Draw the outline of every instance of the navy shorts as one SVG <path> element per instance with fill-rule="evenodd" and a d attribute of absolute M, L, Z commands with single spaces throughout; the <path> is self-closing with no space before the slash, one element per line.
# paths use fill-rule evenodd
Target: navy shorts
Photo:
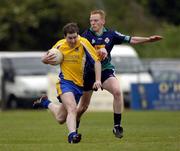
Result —
<path fill-rule="evenodd" d="M 87 72 L 84 76 L 84 89 L 82 90 L 86 91 L 93 90 L 93 88 L 92 88 L 95 81 L 95 72 L 91 71 L 93 72 Z M 107 69 L 101 72 L 101 81 L 102 83 L 107 79 L 110 77 L 115 77 L 114 72 L 114 70 L 112 69 Z"/>

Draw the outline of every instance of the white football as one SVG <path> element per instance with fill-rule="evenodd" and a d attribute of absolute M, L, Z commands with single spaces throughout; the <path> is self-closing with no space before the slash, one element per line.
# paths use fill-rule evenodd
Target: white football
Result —
<path fill-rule="evenodd" d="M 51 54 L 55 54 L 55 56 L 56 56 L 54 60 L 55 60 L 55 63 L 51 64 L 53 65 L 57 65 L 61 64 L 61 63 L 63 60 L 63 55 L 61 51 L 55 48 L 53 48 L 49 50 L 50 55 Z"/>

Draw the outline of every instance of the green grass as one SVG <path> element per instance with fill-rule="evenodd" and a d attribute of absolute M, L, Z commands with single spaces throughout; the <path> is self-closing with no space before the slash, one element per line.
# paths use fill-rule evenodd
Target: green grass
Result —
<path fill-rule="evenodd" d="M 0 151 L 74 151 L 142 151 L 180 151 L 180 111 L 173 112 L 165 111 L 125 111 L 123 115 L 123 121 L 122 121 L 125 131 L 123 139 L 118 139 L 114 137 L 112 133 L 113 117 L 111 112 L 89 112 L 85 114 L 81 123 L 80 132 L 82 133 L 83 137 L 82 141 L 78 144 L 67 144 L 67 130 L 66 125 L 58 125 L 51 114 L 46 111 L 30 111 L 24 110 L 26 111 L 14 111 L 0 112 Z"/>

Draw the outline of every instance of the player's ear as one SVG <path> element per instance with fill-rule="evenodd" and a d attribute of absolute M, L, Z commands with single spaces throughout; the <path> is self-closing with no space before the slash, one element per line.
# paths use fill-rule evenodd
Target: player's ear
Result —
<path fill-rule="evenodd" d="M 102 19 L 102 24 L 105 25 L 105 19 Z"/>

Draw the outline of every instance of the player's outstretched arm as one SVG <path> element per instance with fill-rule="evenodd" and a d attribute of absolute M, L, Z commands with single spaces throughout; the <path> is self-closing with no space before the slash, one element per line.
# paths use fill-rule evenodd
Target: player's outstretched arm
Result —
<path fill-rule="evenodd" d="M 153 36 L 145 37 L 137 37 L 135 36 L 131 38 L 130 44 L 138 44 L 150 42 L 155 42 L 160 40 L 164 38 L 163 37 L 158 35 L 151 35 Z"/>

